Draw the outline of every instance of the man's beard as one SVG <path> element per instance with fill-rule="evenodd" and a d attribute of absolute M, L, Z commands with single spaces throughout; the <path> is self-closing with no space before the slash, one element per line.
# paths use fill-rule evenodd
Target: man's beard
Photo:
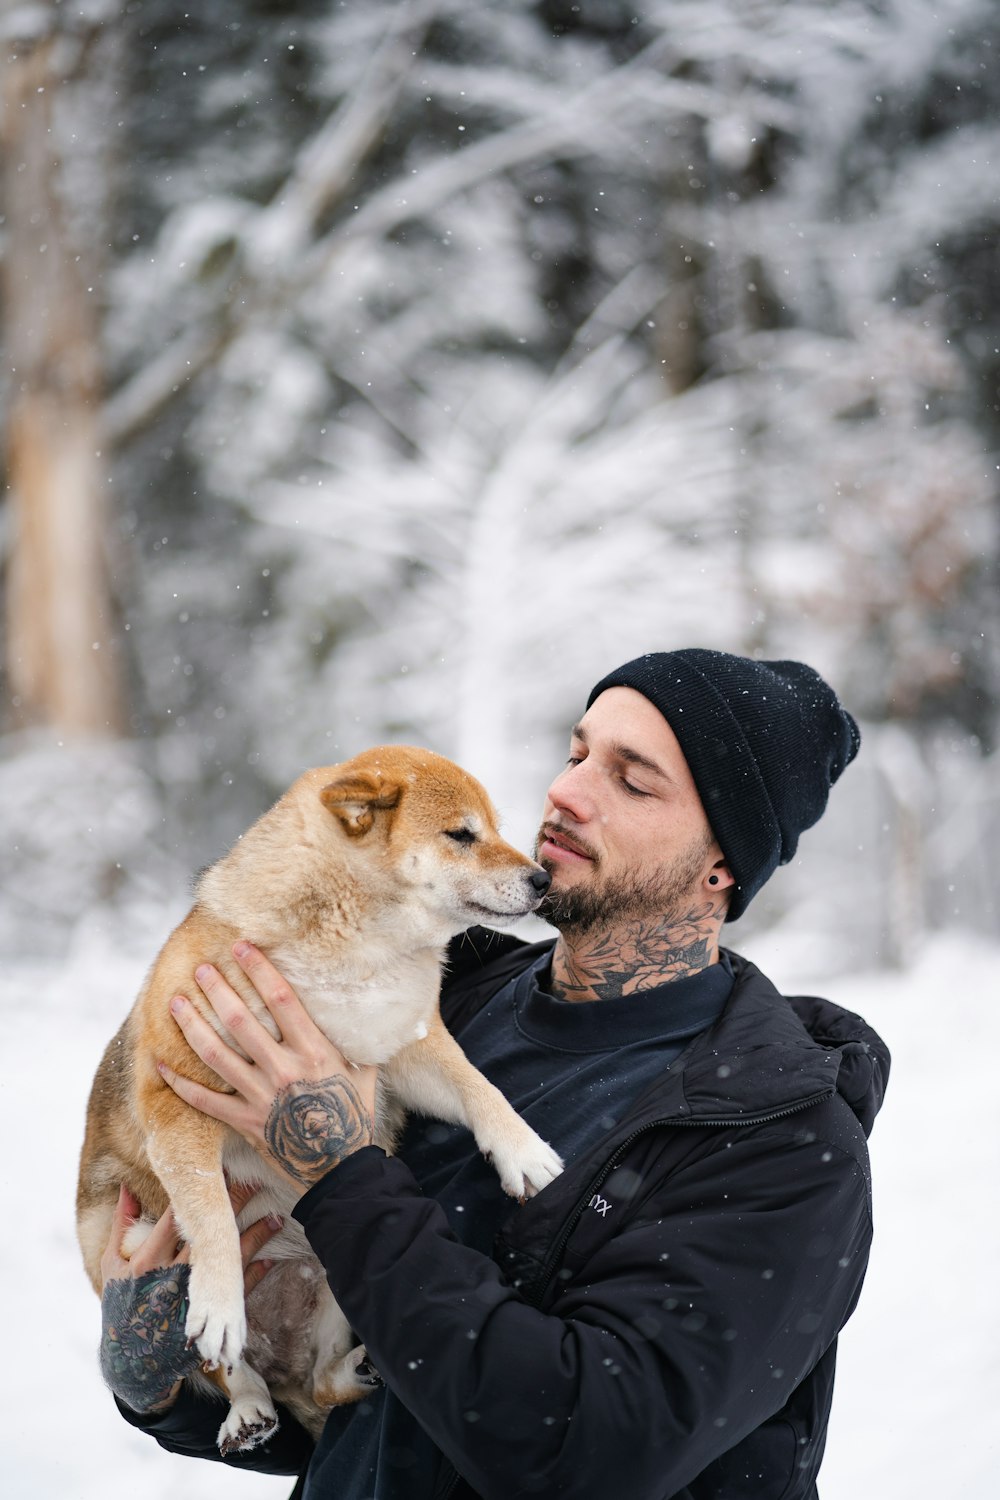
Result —
<path fill-rule="evenodd" d="M 588 884 L 566 890 L 550 888 L 534 912 L 564 934 L 585 935 L 597 929 L 608 929 L 630 922 L 654 919 L 661 921 L 689 919 L 692 913 L 692 900 L 714 838 L 709 832 L 693 846 L 680 855 L 670 867 L 652 872 L 633 872 L 602 878 L 598 868 Z M 543 859 L 539 862 L 552 874 L 556 862 Z M 541 835 L 534 851 L 537 861 Z"/>

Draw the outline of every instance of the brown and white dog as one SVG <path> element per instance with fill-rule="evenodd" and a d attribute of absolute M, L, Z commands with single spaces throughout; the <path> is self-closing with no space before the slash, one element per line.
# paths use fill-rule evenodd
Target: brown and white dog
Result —
<path fill-rule="evenodd" d="M 358 1348 L 290 1211 L 295 1190 L 231 1129 L 189 1106 L 162 1082 L 156 1062 L 217 1089 L 221 1081 L 191 1050 L 167 1009 L 175 993 L 186 993 L 217 1031 L 222 1027 L 192 978 L 201 962 L 214 963 L 273 1035 L 276 1025 L 231 956 L 232 943 L 248 937 L 264 950 L 294 988 L 316 1024 L 351 1062 L 381 1067 L 376 1142 L 391 1151 L 405 1109 L 464 1124 L 494 1164 L 505 1190 L 517 1199 L 541 1190 L 562 1169 L 560 1160 L 465 1057 L 440 1020 L 437 996 L 447 939 L 475 922 L 501 923 L 533 911 L 549 883 L 544 870 L 499 838 L 495 812 L 482 786 L 453 763 L 427 750 L 394 746 L 372 749 L 341 765 L 310 770 L 199 881 L 195 906 L 166 942 L 127 1020 L 104 1054 L 90 1095 L 77 1198 L 78 1234 L 88 1274 L 100 1294 L 100 1261 L 123 1180 L 142 1203 L 143 1219 L 129 1231 L 123 1253 L 133 1253 L 169 1202 L 191 1254 L 187 1332 L 231 1404 L 218 1438 L 223 1451 L 249 1448 L 269 1437 L 277 1422 L 271 1396 L 286 1403 L 315 1434 L 329 1406 L 359 1398 L 368 1388 L 355 1371 L 365 1352 Z M 287 1222 L 263 1253 L 277 1262 L 244 1304 L 239 1231 L 228 1197 L 225 1177 L 260 1189 L 240 1216 L 240 1226 L 275 1211 Z"/>

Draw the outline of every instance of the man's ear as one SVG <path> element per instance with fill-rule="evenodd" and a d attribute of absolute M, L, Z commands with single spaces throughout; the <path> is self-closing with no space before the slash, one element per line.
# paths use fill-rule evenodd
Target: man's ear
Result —
<path fill-rule="evenodd" d="M 706 879 L 706 883 L 712 887 L 713 893 L 717 894 L 726 889 L 735 886 L 735 879 L 729 867 L 724 858 L 720 856 L 713 865 Z"/>
<path fill-rule="evenodd" d="M 350 837 L 360 837 L 368 833 L 373 825 L 376 812 L 396 808 L 403 790 L 399 784 L 390 782 L 369 772 L 359 771 L 325 786 L 320 793 L 320 801 L 339 820 Z"/>

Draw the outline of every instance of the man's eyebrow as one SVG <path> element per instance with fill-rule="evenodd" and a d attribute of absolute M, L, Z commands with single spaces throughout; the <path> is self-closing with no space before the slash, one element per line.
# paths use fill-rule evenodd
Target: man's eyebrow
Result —
<path fill-rule="evenodd" d="M 621 761 L 640 766 L 656 776 L 673 785 L 673 778 L 656 762 L 642 753 L 622 742 L 615 741 L 609 747 L 611 754 Z M 586 745 L 588 741 L 584 727 L 579 723 L 574 725 L 571 731 L 572 737 L 576 738 Z"/>

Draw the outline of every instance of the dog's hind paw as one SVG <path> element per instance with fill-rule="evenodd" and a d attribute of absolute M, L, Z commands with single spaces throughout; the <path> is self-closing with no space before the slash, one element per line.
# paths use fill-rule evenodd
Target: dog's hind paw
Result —
<path fill-rule="evenodd" d="M 324 1409 L 357 1401 L 384 1385 L 381 1377 L 369 1361 L 364 1345 L 356 1347 L 318 1372 L 314 1380 L 313 1398 L 317 1405 Z"/>
<path fill-rule="evenodd" d="M 233 1403 L 225 1421 L 219 1431 L 217 1442 L 221 1455 L 226 1456 L 239 1452 L 247 1452 L 265 1443 L 278 1429 L 278 1418 L 270 1403 L 244 1399 Z"/>
<path fill-rule="evenodd" d="M 373 1389 L 381 1388 L 384 1384 L 379 1373 L 371 1363 L 366 1355 L 357 1365 L 355 1371 L 355 1378 L 360 1385 Z"/>

